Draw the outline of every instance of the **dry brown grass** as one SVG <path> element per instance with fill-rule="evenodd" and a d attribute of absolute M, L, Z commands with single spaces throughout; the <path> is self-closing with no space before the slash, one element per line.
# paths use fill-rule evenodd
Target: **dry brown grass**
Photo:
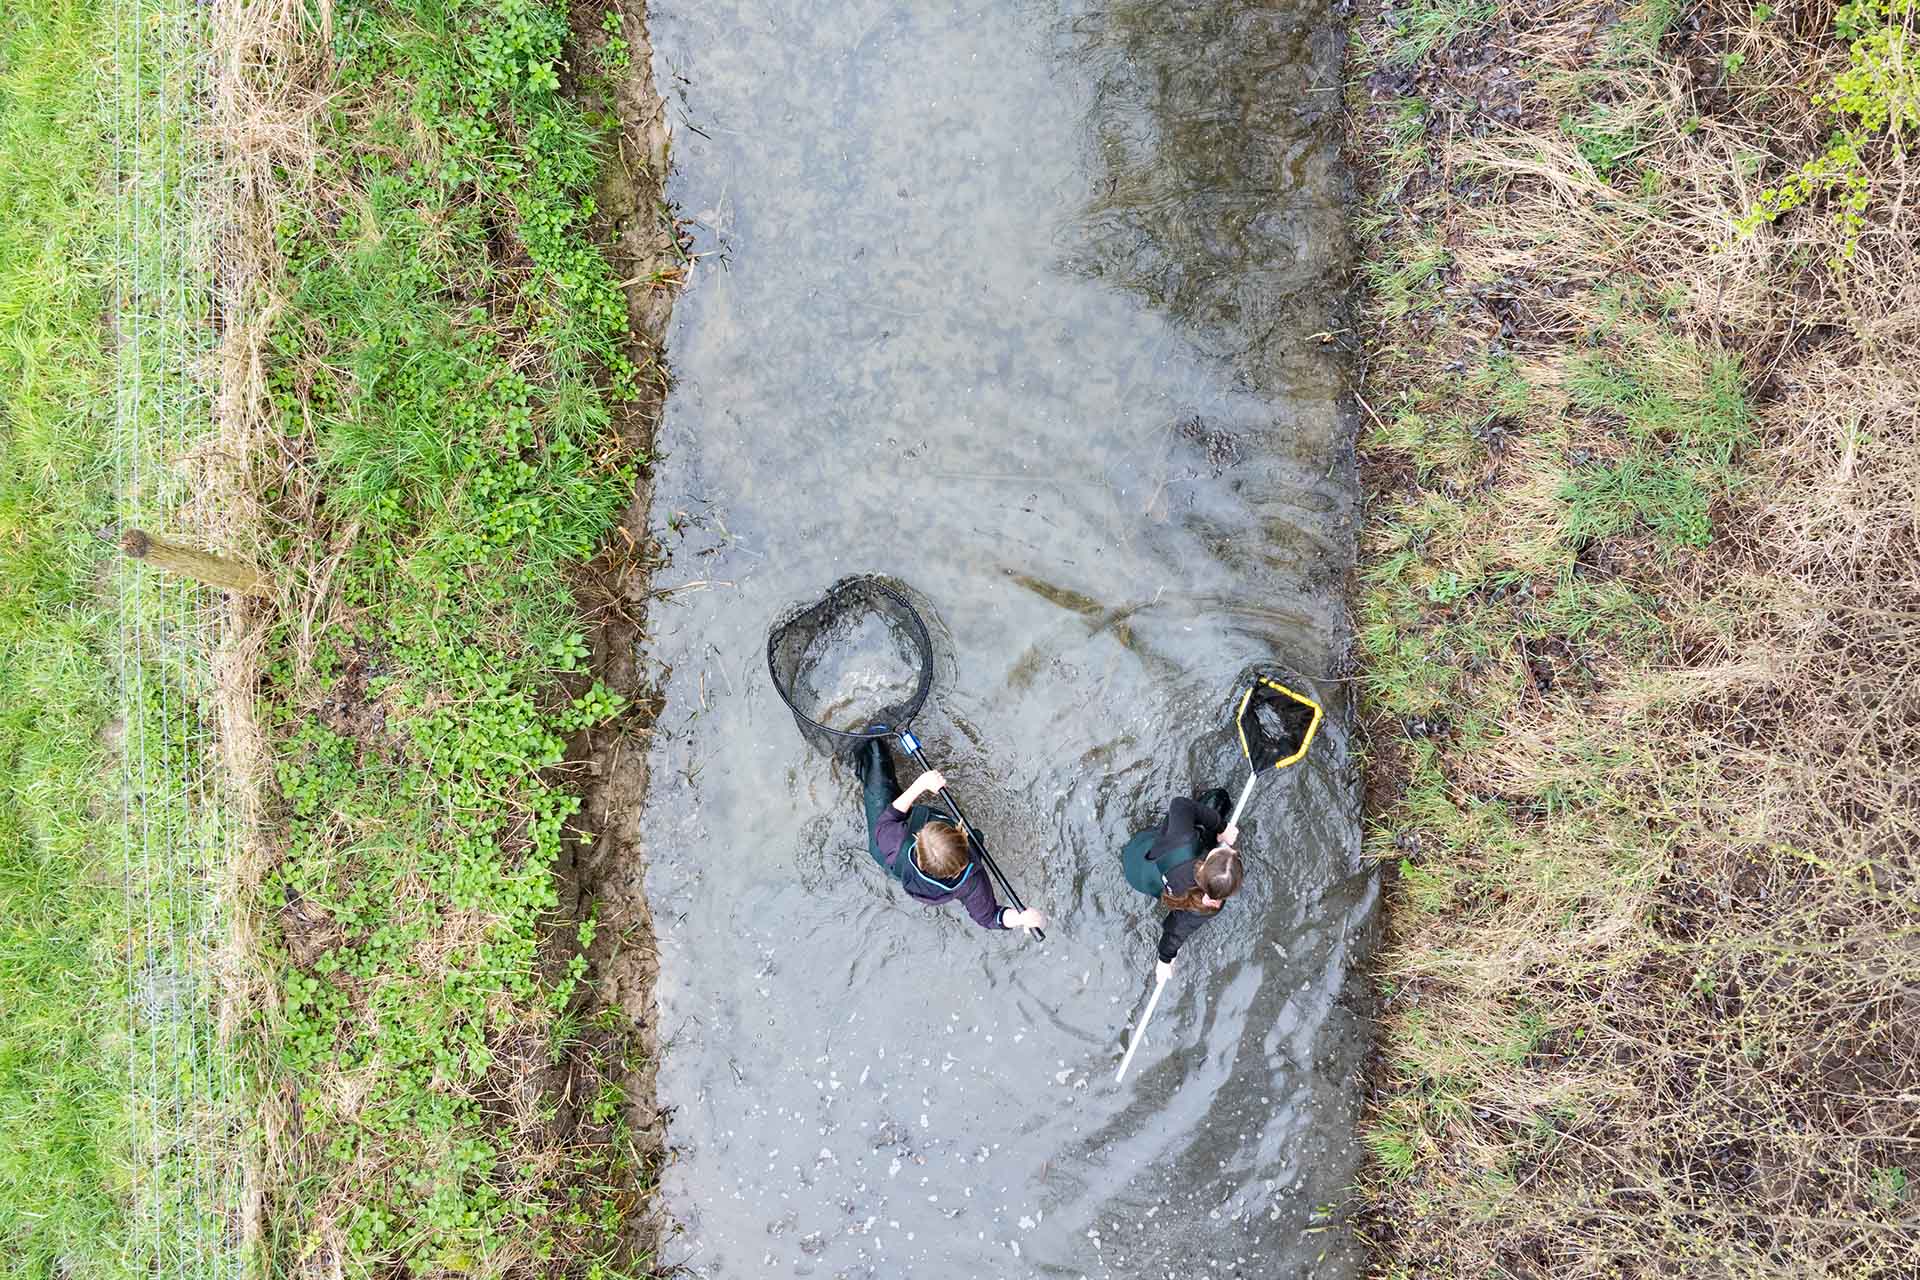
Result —
<path fill-rule="evenodd" d="M 1378 974 L 1386 1008 L 1368 1138 L 1378 1157 L 1364 1187 L 1380 1273 L 1394 1276 L 1911 1276 L 1920 1272 L 1920 867 L 1914 852 L 1920 791 L 1920 184 L 1897 153 L 1881 157 L 1875 215 L 1849 270 L 1829 270 L 1835 232 L 1815 210 L 1741 240 L 1732 225 L 1782 163 L 1804 159 L 1824 131 L 1805 94 L 1834 65 L 1827 5 L 1784 5 L 1766 22 L 1728 4 L 1686 10 L 1698 22 L 1602 77 L 1607 36 L 1588 7 L 1504 4 L 1482 47 L 1455 50 L 1410 79 L 1371 75 L 1353 127 L 1373 201 L 1363 258 L 1388 259 L 1406 239 L 1436 236 L 1452 257 L 1410 316 L 1377 323 L 1364 394 L 1385 424 L 1368 447 L 1370 518 L 1360 605 L 1376 773 L 1373 849 L 1399 867 Z M 1597 352 L 1617 353 L 1688 405 L 1688 381 L 1717 350 L 1739 357 L 1754 415 L 1703 549 L 1673 549 L 1640 525 L 1576 546 L 1561 534 L 1562 482 L 1630 444 L 1618 421 L 1570 405 L 1568 379 Z M 1485 417 L 1487 395 L 1458 378 L 1498 348 L 1513 359 L 1528 392 L 1501 445 L 1438 452 L 1437 421 Z M 1602 175 L 1562 122 L 1599 110 L 1632 155 Z M 1416 156 L 1392 126 L 1394 98 L 1432 101 Z M 1355 22 L 1375 57 L 1392 36 L 1374 15 Z M 1528 590 L 1490 600 L 1492 573 L 1521 577 Z M 1443 732 L 1408 735 L 1408 722 L 1446 715 Z"/>
<path fill-rule="evenodd" d="M 272 214 L 289 175 L 312 165 L 317 59 L 302 50 L 301 28 L 309 16 L 330 25 L 331 3 L 276 2 L 214 5 L 208 19 L 217 52 L 209 80 L 211 142 L 220 161 L 203 196 L 215 239 L 215 312 L 220 329 L 214 371 L 214 427 L 207 445 L 189 460 L 195 497 L 181 521 L 201 543 L 255 563 L 268 564 L 262 495 L 274 468 L 261 351 L 277 310 L 283 272 L 272 242 Z M 294 1179 L 287 1098 L 270 1078 L 269 1053 L 250 1039 L 258 1034 L 260 1010 L 274 1007 L 276 994 L 258 907 L 261 878 L 274 856 L 266 815 L 271 755 L 255 706 L 269 624 L 294 595 L 289 579 L 276 573 L 277 599 L 271 603 L 229 595 L 217 609 L 211 659 L 226 801 L 242 834 L 218 890 L 226 934 L 214 958 L 220 995 L 219 1028 L 254 1081 L 252 1138 L 243 1150 L 244 1178 L 238 1229 L 251 1268 L 270 1271 L 268 1238 L 274 1202 Z"/>

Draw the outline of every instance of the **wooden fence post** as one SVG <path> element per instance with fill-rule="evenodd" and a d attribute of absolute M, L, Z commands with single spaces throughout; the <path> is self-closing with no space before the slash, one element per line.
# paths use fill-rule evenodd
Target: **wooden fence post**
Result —
<path fill-rule="evenodd" d="M 218 589 L 258 597 L 272 596 L 272 590 L 267 577 L 255 566 L 164 541 L 137 529 L 125 531 L 118 542 L 121 550 L 128 556 L 170 573 L 185 576 Z"/>

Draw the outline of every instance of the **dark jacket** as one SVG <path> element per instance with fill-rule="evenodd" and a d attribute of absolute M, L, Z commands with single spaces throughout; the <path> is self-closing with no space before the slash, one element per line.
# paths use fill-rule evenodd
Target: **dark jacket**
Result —
<path fill-rule="evenodd" d="M 987 871 L 976 856 L 962 875 L 949 881 L 931 877 L 919 869 L 910 851 L 903 854 L 902 849 L 928 820 L 937 816 L 928 806 L 915 805 L 907 814 L 889 804 L 879 818 L 872 836 L 887 868 L 902 884 L 909 896 L 928 905 L 937 905 L 958 898 L 976 924 L 987 929 L 1005 928 Z"/>
<path fill-rule="evenodd" d="M 1157 865 L 1165 880 L 1164 893 L 1175 898 L 1193 889 L 1201 855 L 1212 849 L 1225 825 L 1225 817 L 1214 808 L 1183 797 L 1175 800 L 1146 857 Z M 1170 911 L 1164 922 L 1157 953 L 1160 961 L 1172 963 L 1184 943 L 1212 916 L 1189 911 Z"/>

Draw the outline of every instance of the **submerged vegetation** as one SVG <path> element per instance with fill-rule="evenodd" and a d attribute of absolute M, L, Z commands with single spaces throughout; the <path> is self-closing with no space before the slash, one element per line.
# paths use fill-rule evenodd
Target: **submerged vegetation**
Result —
<path fill-rule="evenodd" d="M 1912 1189 L 1920 1162 L 1920 956 L 1913 843 L 1920 490 L 1920 246 L 1910 154 L 1914 13 L 1907 0 L 1843 6 L 1676 4 L 1645 0 L 1618 13 L 1500 3 L 1483 27 L 1357 15 L 1354 144 L 1366 195 L 1358 230 L 1369 295 L 1361 457 L 1368 507 L 1355 605 L 1370 756 L 1369 850 L 1392 869 L 1383 955 L 1381 1058 L 1367 1120 L 1366 1226 L 1387 1276 L 1912 1275 L 1920 1262 Z"/>

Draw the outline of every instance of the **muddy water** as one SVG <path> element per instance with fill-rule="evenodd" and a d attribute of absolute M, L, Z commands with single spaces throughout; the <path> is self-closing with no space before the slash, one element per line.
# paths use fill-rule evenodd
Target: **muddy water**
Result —
<path fill-rule="evenodd" d="M 1342 686 L 1329 677 L 1342 647 L 1337 587 L 1350 558 L 1353 481 L 1332 346 L 1345 258 L 1336 156 L 1340 31 L 1324 2 L 1011 0 L 967 6 L 870 0 L 655 0 L 654 68 L 674 118 L 677 206 L 695 220 L 699 260 L 668 339 L 677 381 L 661 433 L 653 516 L 672 556 L 651 621 L 666 680 L 645 823 L 660 953 L 661 1101 L 672 1109 L 666 1202 L 683 1227 L 663 1256 L 714 1276 L 1346 1276 L 1355 1247 L 1328 1206 L 1350 1178 L 1361 1021 L 1348 1000 L 1375 893 L 1360 865 Z M 763 669 L 767 624 L 844 573 L 893 574 L 926 599 L 941 656 L 934 698 L 915 726 L 1026 897 L 1055 917 L 1044 945 L 907 903 L 870 862 L 849 772 L 805 746 Z M 1244 780 L 1226 717 L 1239 673 L 1265 660 L 1286 664 L 1329 702 L 1329 726 L 1306 763 L 1261 788 L 1247 818 L 1248 887 L 1187 949 L 1125 1085 L 1111 1082 L 1127 1028 L 1146 1000 L 1160 912 L 1122 880 L 1116 851 L 1175 794 Z"/>

